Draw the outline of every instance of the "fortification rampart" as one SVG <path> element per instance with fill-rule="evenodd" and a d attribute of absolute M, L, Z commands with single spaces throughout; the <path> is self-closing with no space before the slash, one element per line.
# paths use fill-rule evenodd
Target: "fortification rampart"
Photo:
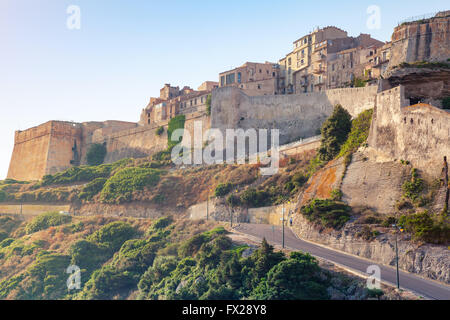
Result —
<path fill-rule="evenodd" d="M 450 16 L 437 17 L 427 20 L 408 23 L 396 27 L 392 36 L 392 44 L 389 68 L 396 66 L 404 62 L 429 61 L 446 61 L 450 56 Z"/>
<path fill-rule="evenodd" d="M 246 130 L 251 128 L 260 129 L 280 129 L 280 145 L 300 139 L 316 135 L 322 124 L 332 112 L 335 105 L 340 104 L 350 112 L 352 116 L 356 116 L 363 111 L 374 107 L 377 90 L 376 85 L 363 88 L 335 89 L 320 93 L 311 93 L 291 95 L 278 95 L 249 97 L 238 88 L 226 87 L 214 90 L 212 96 L 212 106 L 211 127 L 223 130 L 241 128 Z"/>
<path fill-rule="evenodd" d="M 47 174 L 51 174 L 70 167 L 73 161 L 77 161 L 77 155 L 80 151 L 81 141 L 82 138 L 80 125 L 68 122 L 51 121 L 42 125 L 23 131 L 17 131 L 15 134 L 15 141 L 14 148 L 8 173 L 8 178 L 20 180 L 37 180 Z"/>
<path fill-rule="evenodd" d="M 442 168 L 443 156 L 450 157 L 450 113 L 441 109 L 425 104 L 409 106 L 409 100 L 404 98 L 405 94 L 403 85 L 389 90 L 379 93 L 369 136 L 369 146 L 377 151 L 380 160 L 386 159 L 390 161 L 395 160 L 409 160 L 412 165 L 433 177 L 438 177 Z"/>

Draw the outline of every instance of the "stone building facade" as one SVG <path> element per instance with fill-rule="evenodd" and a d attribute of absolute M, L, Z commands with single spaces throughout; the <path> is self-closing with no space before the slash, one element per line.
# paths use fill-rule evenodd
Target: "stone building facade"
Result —
<path fill-rule="evenodd" d="M 238 88 L 244 91 L 248 96 L 271 95 L 280 93 L 279 74 L 280 69 L 278 64 L 268 62 L 262 63 L 257 63 L 247 62 L 240 67 L 227 71 L 223 72 L 219 74 L 219 87 L 226 87 L 230 86 Z"/>

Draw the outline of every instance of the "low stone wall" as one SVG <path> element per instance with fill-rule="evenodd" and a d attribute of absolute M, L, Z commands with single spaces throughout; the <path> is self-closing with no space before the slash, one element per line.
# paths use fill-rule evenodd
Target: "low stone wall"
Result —
<path fill-rule="evenodd" d="M 19 215 L 21 214 L 27 216 L 27 215 L 32 216 L 38 215 L 49 212 L 69 212 L 70 208 L 70 205 L 66 205 L 38 204 L 25 204 L 21 206 L 20 204 L 2 204 L 0 207 L 0 213 L 5 214 L 12 214 Z"/>
<path fill-rule="evenodd" d="M 140 202 L 133 202 L 119 205 L 105 204 L 84 204 L 80 206 L 73 206 L 70 208 L 70 212 L 75 215 L 89 216 L 100 215 L 118 217 L 125 217 L 146 218 L 155 219 L 164 216 L 175 215 L 178 217 L 182 217 L 186 214 L 184 209 L 177 210 L 177 209 L 160 208 L 160 207 L 150 203 Z"/>

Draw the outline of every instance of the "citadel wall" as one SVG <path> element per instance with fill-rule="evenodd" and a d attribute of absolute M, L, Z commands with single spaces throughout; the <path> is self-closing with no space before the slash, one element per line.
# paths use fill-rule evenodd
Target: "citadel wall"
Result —
<path fill-rule="evenodd" d="M 252 128 L 259 129 L 280 129 L 280 144 L 288 143 L 298 139 L 316 135 L 322 124 L 331 114 L 335 105 L 340 104 L 350 112 L 352 116 L 356 116 L 363 111 L 374 107 L 377 90 L 376 85 L 363 88 L 357 88 L 335 89 L 324 92 L 284 95 L 278 95 L 250 97 L 237 88 L 229 87 L 220 88 L 213 91 L 212 98 L 212 106 L 211 127 L 223 130 L 228 129 L 241 128 L 245 130 Z"/>
<path fill-rule="evenodd" d="M 384 159 L 393 160 L 405 160 L 410 161 L 412 165 L 433 177 L 439 177 L 441 171 L 444 156 L 450 157 L 450 113 L 446 111 L 427 104 L 420 104 L 409 106 L 409 100 L 404 98 L 406 89 L 402 86 L 394 88 L 377 94 L 377 100 L 368 141 L 370 147 L 376 150 L 380 161 Z"/>
<path fill-rule="evenodd" d="M 391 68 L 405 62 L 409 63 L 419 61 L 446 61 L 450 56 L 450 12 L 448 11 L 428 20 L 406 23 L 395 28 L 392 37 L 392 41 L 391 56 L 389 66 Z"/>
<path fill-rule="evenodd" d="M 12 179 L 21 180 L 38 180 L 47 174 L 51 174 L 69 168 L 73 160 L 78 161 L 73 156 L 80 152 L 81 140 L 81 130 L 80 125 L 68 122 L 50 121 L 49 122 L 25 131 L 17 131 L 15 134 L 15 140 L 13 152 L 7 177 Z"/>

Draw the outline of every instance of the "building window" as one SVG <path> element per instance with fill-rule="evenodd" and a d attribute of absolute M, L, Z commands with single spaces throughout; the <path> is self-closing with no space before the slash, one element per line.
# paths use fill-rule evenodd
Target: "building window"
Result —
<path fill-rule="evenodd" d="M 235 82 L 235 73 L 231 73 L 231 74 L 226 75 L 226 83 L 227 85 L 232 84 Z"/>
<path fill-rule="evenodd" d="M 288 64 L 290 67 L 291 63 L 291 58 L 288 58 Z"/>
<path fill-rule="evenodd" d="M 258 84 L 257 88 L 260 89 L 261 89 L 261 85 Z"/>
<path fill-rule="evenodd" d="M 239 83 L 241 83 L 241 72 L 239 72 L 237 78 L 238 78 L 237 81 Z"/>
<path fill-rule="evenodd" d="M 221 81 L 220 79 L 221 85 L 222 86 L 226 85 L 225 84 L 225 77 L 223 76 L 221 76 Z"/>
<path fill-rule="evenodd" d="M 259 69 L 259 73 L 262 73 L 262 69 Z"/>

